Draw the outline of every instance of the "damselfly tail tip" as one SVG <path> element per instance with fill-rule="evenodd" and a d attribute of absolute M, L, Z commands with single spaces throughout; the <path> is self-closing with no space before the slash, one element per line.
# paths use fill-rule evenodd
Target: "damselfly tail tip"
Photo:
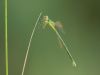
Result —
<path fill-rule="evenodd" d="M 77 66 L 75 61 L 73 61 L 72 64 L 75 68 Z"/>

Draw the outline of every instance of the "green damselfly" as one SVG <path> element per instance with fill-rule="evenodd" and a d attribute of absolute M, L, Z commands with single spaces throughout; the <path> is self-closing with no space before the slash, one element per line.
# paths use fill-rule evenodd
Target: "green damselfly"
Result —
<path fill-rule="evenodd" d="M 61 23 L 57 21 L 58 22 L 55 22 L 48 18 L 50 17 L 46 16 L 43 16 L 43 21 L 42 19 L 43 24 L 43 28 L 46 28 L 44 27 L 48 26 L 53 29 L 53 30 L 56 34 L 60 42 L 60 44 L 64 46 L 66 52 L 71 60 L 74 67 L 76 67 L 76 64 L 69 50 L 64 41 L 59 33 L 57 29 L 61 30 L 62 31 L 63 31 L 63 27 Z"/>

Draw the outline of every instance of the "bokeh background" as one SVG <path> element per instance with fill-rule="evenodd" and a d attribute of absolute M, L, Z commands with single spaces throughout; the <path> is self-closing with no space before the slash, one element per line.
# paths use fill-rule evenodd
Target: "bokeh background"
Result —
<path fill-rule="evenodd" d="M 65 41 L 67 45 L 77 64 L 77 68 L 73 67 L 71 62 L 67 55 L 65 58 L 65 52 L 63 48 L 61 49 L 59 46 L 57 38 L 53 30 L 47 27 L 47 29 L 43 30 L 41 26 L 41 23 L 39 23 L 32 41 L 26 66 L 24 75 L 100 75 L 100 1 L 98 0 L 8 0 L 8 37 L 9 57 L 9 75 L 21 75 L 24 60 L 26 51 L 28 44 L 29 39 L 31 35 L 31 33 L 35 23 L 38 16 L 41 11 L 43 12 L 43 15 L 48 15 L 52 20 L 57 21 L 61 21 L 64 27 L 65 33 L 65 35 L 61 35 Z M 4 0 L 0 0 L 0 75 L 5 75 L 5 59 L 4 40 Z"/>

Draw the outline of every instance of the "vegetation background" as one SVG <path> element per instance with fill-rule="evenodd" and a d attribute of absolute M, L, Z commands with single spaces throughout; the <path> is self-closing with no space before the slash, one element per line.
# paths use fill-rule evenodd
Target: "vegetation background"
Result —
<path fill-rule="evenodd" d="M 42 11 L 44 15 L 48 15 L 52 20 L 57 21 L 61 21 L 64 27 L 64 29 L 66 33 L 63 37 L 69 49 L 76 61 L 77 65 L 75 69 L 72 65 L 70 60 L 67 55 L 65 59 L 65 54 L 64 49 L 59 48 L 59 45 L 56 36 L 54 32 L 48 28 L 44 30 L 41 28 L 41 24 L 38 25 L 36 32 L 32 41 L 27 63 L 26 65 L 25 74 L 23 75 L 100 75 L 100 25 L 100 1 L 98 0 L 8 0 L 8 38 L 9 58 L 9 75 L 20 75 L 21 73 L 25 55 L 28 44 L 29 39 L 33 28 L 33 24 L 35 24 L 37 17 L 41 11 Z M 0 75 L 5 75 L 5 59 L 4 40 L 4 0 L 0 0 Z"/>

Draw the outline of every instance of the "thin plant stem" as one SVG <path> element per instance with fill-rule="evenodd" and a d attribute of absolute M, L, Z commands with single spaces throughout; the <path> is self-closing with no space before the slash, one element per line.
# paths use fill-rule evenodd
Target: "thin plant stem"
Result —
<path fill-rule="evenodd" d="M 27 60 L 27 59 L 29 52 L 32 39 L 35 32 L 37 26 L 40 18 L 42 14 L 42 12 L 41 12 L 38 17 L 34 27 L 32 32 L 31 35 L 28 45 L 27 50 L 25 57 L 23 66 L 21 75 L 24 75 L 25 68 Z"/>
<path fill-rule="evenodd" d="M 8 75 L 8 37 L 7 32 L 8 34 L 7 29 L 7 0 L 5 0 L 5 58 L 6 70 L 6 75 Z"/>

